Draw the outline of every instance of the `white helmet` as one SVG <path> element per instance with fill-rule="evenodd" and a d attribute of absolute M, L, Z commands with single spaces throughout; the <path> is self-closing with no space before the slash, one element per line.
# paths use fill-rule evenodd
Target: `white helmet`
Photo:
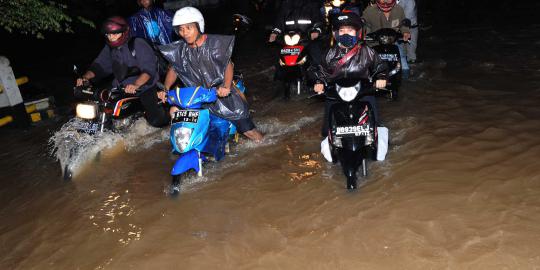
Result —
<path fill-rule="evenodd" d="M 172 23 L 173 27 L 189 23 L 193 23 L 194 22 L 198 24 L 200 29 L 201 33 L 204 33 L 204 29 L 205 25 L 203 16 L 199 10 L 193 7 L 185 7 L 180 9 L 174 14 L 174 15 Z"/>

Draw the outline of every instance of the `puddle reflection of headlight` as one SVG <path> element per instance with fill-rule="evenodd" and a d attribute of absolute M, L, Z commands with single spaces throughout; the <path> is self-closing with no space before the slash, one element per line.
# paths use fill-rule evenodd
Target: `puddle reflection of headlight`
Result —
<path fill-rule="evenodd" d="M 85 103 L 81 103 L 76 105 L 76 113 L 77 117 L 84 119 L 95 119 L 97 115 L 97 105 L 95 104 Z"/>
<path fill-rule="evenodd" d="M 176 145 L 180 152 L 184 152 L 188 145 L 193 131 L 191 128 L 181 127 L 177 128 L 174 132 L 175 137 Z"/>

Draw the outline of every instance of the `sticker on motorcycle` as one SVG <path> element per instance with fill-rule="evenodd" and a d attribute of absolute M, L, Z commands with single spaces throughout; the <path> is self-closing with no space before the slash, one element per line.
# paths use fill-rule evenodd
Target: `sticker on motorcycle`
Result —
<path fill-rule="evenodd" d="M 370 132 L 369 126 L 367 125 L 364 125 L 360 126 L 352 126 L 336 127 L 336 135 L 341 135 L 341 136 L 345 135 L 360 136 L 368 136 Z"/>
<path fill-rule="evenodd" d="M 199 115 L 199 111 L 195 110 L 180 110 L 175 112 L 173 117 L 172 119 L 172 123 L 184 122 L 193 123 L 197 123 L 198 121 Z"/>
<path fill-rule="evenodd" d="M 398 55 L 396 54 L 379 54 L 380 57 L 383 61 L 396 62 L 398 61 Z"/>

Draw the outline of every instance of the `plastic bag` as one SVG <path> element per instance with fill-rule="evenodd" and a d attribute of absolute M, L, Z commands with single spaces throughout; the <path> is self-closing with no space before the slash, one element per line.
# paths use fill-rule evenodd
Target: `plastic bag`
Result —
<path fill-rule="evenodd" d="M 378 161 L 382 161 L 384 160 L 388 150 L 388 146 L 389 132 L 388 128 L 384 127 L 377 127 L 378 136 L 377 153 L 377 159 Z"/>
<path fill-rule="evenodd" d="M 330 148 L 328 137 L 324 137 L 326 138 L 321 142 L 321 152 L 324 157 L 328 162 L 332 162 L 333 161 Z"/>
<path fill-rule="evenodd" d="M 223 82 L 225 70 L 230 61 L 234 44 L 234 36 L 212 35 L 208 34 L 204 43 L 199 47 L 193 48 L 188 46 L 185 41 L 181 40 L 170 44 L 159 46 L 160 50 L 172 66 L 185 86 L 202 86 L 206 88 L 218 87 Z M 249 110 L 247 101 L 243 95 L 234 84 L 228 97 L 220 98 L 214 103 L 205 106 L 210 109 L 212 113 L 228 120 L 235 120 L 244 119 L 249 117 Z"/>

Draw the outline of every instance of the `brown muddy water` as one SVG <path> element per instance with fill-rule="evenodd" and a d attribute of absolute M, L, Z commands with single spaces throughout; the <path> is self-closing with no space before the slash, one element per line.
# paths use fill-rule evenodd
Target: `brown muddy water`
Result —
<path fill-rule="evenodd" d="M 3 136 L 1 160 L 2 178 L 0 185 L 0 269 L 540 269 L 540 61 L 537 57 L 540 43 L 532 41 L 528 32 L 540 33 L 540 24 L 523 30 L 504 34 L 487 29 L 456 31 L 452 36 L 427 38 L 422 49 L 425 61 L 415 67 L 411 80 L 402 87 L 401 101 L 393 103 L 380 99 L 382 118 L 391 131 L 391 147 L 386 161 L 370 163 L 370 174 L 357 192 L 347 192 L 339 166 L 325 162 L 319 152 L 322 104 L 300 97 L 286 103 L 273 98 L 273 90 L 269 85 L 273 70 L 261 68 L 274 60 L 270 55 L 261 57 L 255 66 L 249 66 L 248 56 L 239 60 L 253 99 L 254 117 L 268 138 L 262 146 L 243 141 L 223 162 L 209 165 L 204 178 L 191 177 L 183 186 L 183 192 L 178 199 L 168 198 L 164 192 L 170 180 L 168 173 L 173 162 L 166 132 L 138 126 L 133 134 L 119 139 L 97 159 L 89 162 L 71 182 L 62 182 L 59 164 L 47 153 L 48 132 L 46 128 Z"/>

